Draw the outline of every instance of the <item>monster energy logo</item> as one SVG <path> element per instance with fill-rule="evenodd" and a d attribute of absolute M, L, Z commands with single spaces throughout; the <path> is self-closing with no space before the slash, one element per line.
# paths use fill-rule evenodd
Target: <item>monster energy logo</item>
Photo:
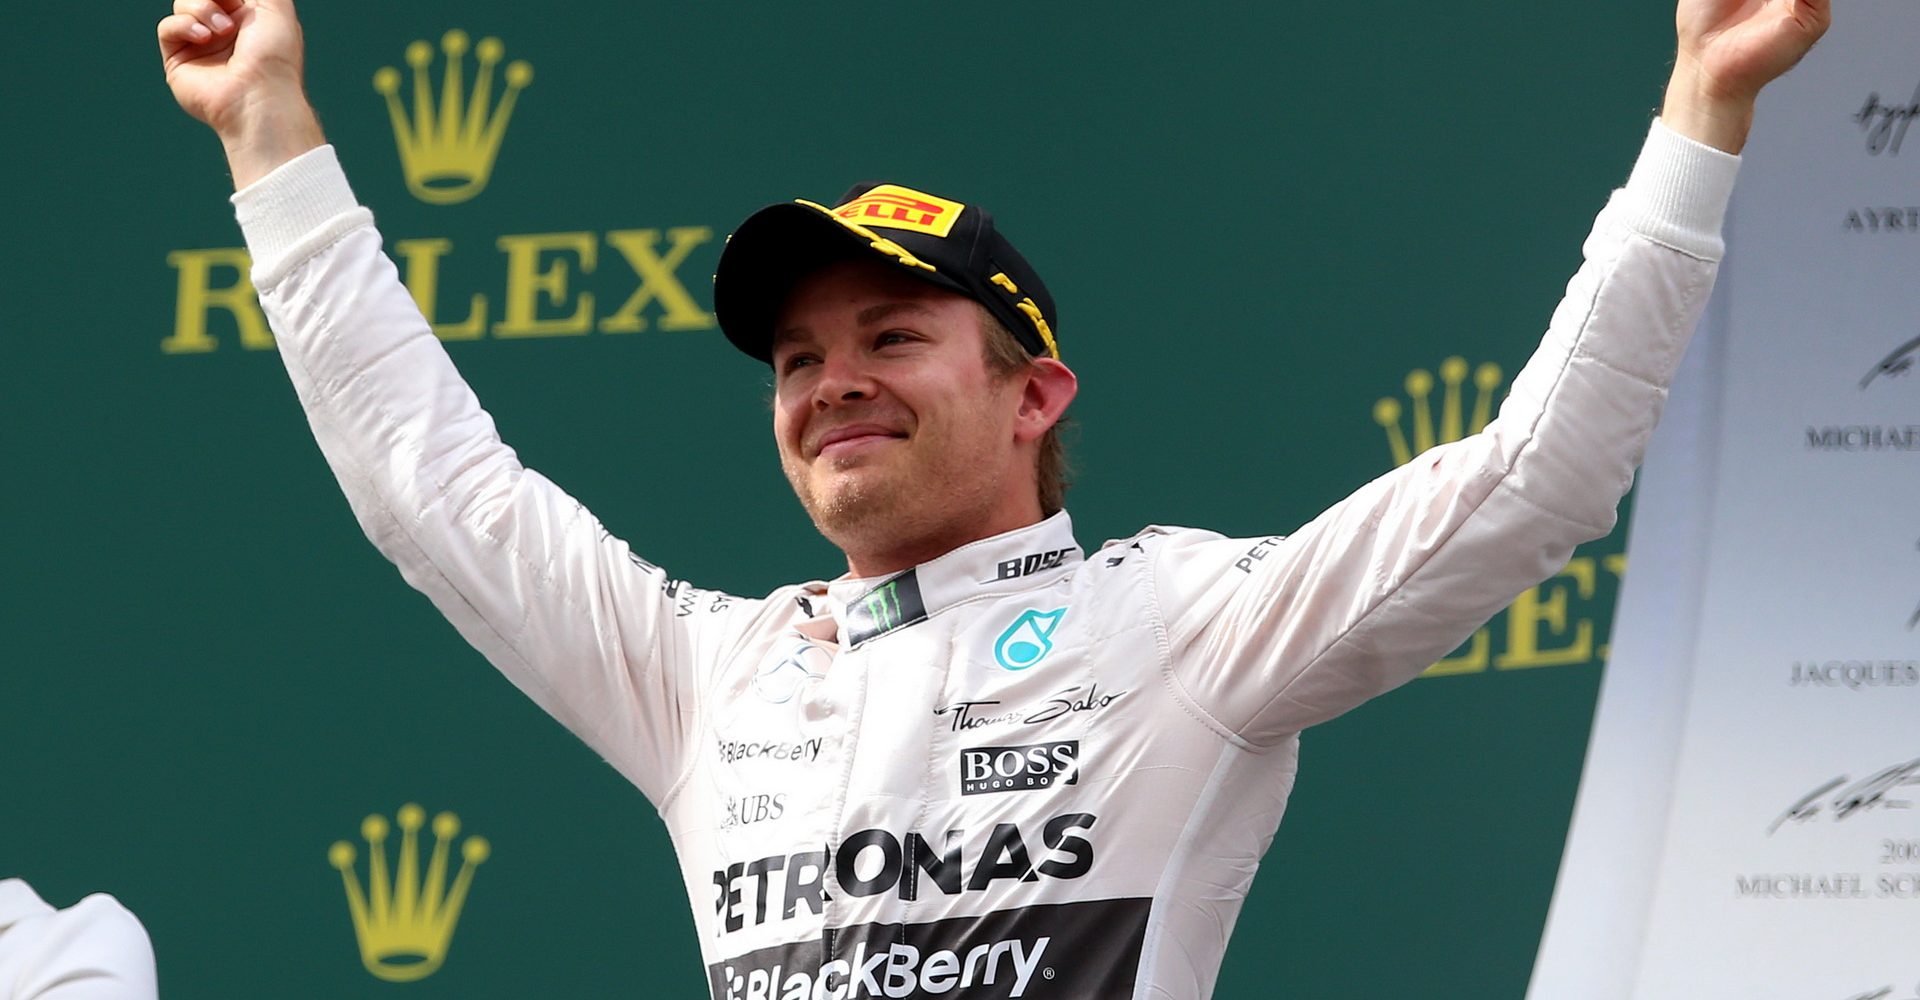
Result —
<path fill-rule="evenodd" d="M 863 600 L 868 613 L 882 632 L 896 627 L 901 616 L 898 595 L 898 583 L 890 581 L 867 595 Z"/>
<path fill-rule="evenodd" d="M 880 584 L 848 606 L 848 637 L 850 645 L 857 645 L 867 640 L 897 629 L 925 620 L 927 615 L 918 586 L 916 572 L 911 570 Z"/>

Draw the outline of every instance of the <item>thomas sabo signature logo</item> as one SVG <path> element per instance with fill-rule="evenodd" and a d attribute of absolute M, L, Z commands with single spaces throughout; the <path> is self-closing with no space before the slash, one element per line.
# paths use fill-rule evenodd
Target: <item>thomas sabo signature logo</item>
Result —
<path fill-rule="evenodd" d="M 1610 538 L 1595 544 L 1614 548 L 1596 555 L 1576 555 L 1558 574 L 1524 594 L 1470 637 L 1461 648 L 1428 668 L 1426 677 L 1575 664 L 1603 663 L 1608 648 L 1596 630 L 1611 619 L 1598 603 L 1602 586 L 1615 591 L 1625 566 L 1625 555 L 1617 550 L 1620 543 Z M 1375 401 L 1372 416 L 1385 433 L 1395 467 L 1406 465 L 1426 450 L 1482 431 L 1491 420 L 1504 374 L 1499 366 L 1488 362 L 1473 366 L 1458 356 L 1445 359 L 1435 373 L 1424 369 L 1411 370 L 1404 379 L 1405 399 L 1388 396 Z M 1473 398 L 1467 398 L 1470 380 Z"/>
<path fill-rule="evenodd" d="M 392 983 L 422 980 L 441 968 L 473 880 L 475 868 L 490 856 L 490 843 L 483 837 L 469 835 L 460 845 L 462 863 L 449 889 L 446 879 L 452 843 L 461 830 L 456 814 L 444 811 L 433 817 L 432 830 L 435 842 L 423 876 L 419 832 L 425 822 L 425 810 L 410 802 L 399 809 L 395 818 L 402 835 L 399 851 L 390 875 L 386 843 L 391 826 L 385 816 L 373 813 L 363 820 L 360 832 L 367 846 L 367 879 L 364 893 L 355 866 L 358 852 L 352 842 L 336 841 L 327 853 L 330 864 L 340 872 L 364 967 L 375 977 Z"/>

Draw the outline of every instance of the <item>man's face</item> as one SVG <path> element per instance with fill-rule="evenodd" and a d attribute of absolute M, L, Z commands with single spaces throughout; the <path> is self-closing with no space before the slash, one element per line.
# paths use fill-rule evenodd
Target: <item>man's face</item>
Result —
<path fill-rule="evenodd" d="M 904 274 L 900 265 L 878 260 L 834 263 L 800 281 L 776 321 L 773 355 L 775 378 L 774 428 L 783 469 L 803 505 L 824 535 L 848 553 L 898 551 L 957 538 L 952 545 L 973 539 L 972 527 L 990 522 L 1022 490 L 1032 494 L 1031 469 L 1024 477 L 1013 430 L 1021 392 L 1020 380 L 990 373 L 985 358 L 980 309 L 973 301 Z"/>

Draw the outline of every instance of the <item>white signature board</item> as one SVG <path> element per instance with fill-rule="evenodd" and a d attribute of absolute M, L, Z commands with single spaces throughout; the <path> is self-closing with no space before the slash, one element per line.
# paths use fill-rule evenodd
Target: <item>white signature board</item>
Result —
<path fill-rule="evenodd" d="M 1530 995 L 1535 1000 L 1745 998 L 1913 1000 L 1920 997 L 1920 120 L 1920 2 L 1839 3 L 1832 32 L 1805 62 L 1764 94 L 1728 221 L 1728 250 L 1710 316 L 1650 455 L 1630 543 L 1626 588 L 1575 820 Z"/>

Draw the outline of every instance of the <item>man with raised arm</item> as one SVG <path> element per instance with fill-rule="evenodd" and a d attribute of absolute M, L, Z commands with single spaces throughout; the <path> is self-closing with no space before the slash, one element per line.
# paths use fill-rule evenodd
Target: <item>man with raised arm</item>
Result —
<path fill-rule="evenodd" d="M 1804 55 L 1828 23 L 1827 0 L 1679 0 L 1679 54 L 1664 107 L 1628 180 L 1597 218 L 1582 266 L 1494 422 L 1367 485 L 1288 537 L 1241 538 L 1156 526 L 1085 556 L 1062 509 L 1054 426 L 1075 393 L 1054 305 L 1039 277 L 980 208 L 897 184 L 856 188 L 831 207 L 802 200 L 766 208 L 740 225 L 718 265 L 714 307 L 727 338 L 774 369 L 774 433 L 784 470 L 818 529 L 847 555 L 847 574 L 743 600 L 672 581 L 506 448 L 398 280 L 302 94 L 300 33 L 289 0 L 179 0 L 158 35 L 174 95 L 224 142 L 259 293 L 315 435 L 368 536 L 506 676 L 627 775 L 656 804 L 675 841 L 715 998 L 1028 997 L 1044 1000 L 1209 996 L 1228 935 L 1293 784 L 1300 731 L 1410 679 L 1613 522 L 1721 255 L 1720 224 L 1759 89 Z"/>

